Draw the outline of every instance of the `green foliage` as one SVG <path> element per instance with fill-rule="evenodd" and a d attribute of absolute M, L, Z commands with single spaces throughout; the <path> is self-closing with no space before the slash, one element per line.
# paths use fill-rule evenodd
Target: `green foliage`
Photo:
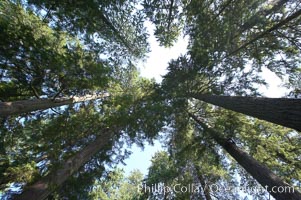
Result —
<path fill-rule="evenodd" d="M 138 190 L 138 186 L 142 184 L 143 179 L 143 175 L 139 170 L 135 170 L 130 173 L 127 177 L 124 176 L 124 172 L 121 170 L 117 168 L 110 172 L 108 172 L 106 176 L 100 180 L 95 182 L 91 193 L 90 196 L 91 199 L 100 199 L 107 200 L 111 199 L 122 200 L 138 200 L 142 198 L 142 192 Z"/>
<path fill-rule="evenodd" d="M 300 67 L 300 41 L 299 43 L 300 29 L 291 30 L 291 26 L 298 26 L 299 18 L 287 22 L 287 26 L 282 26 L 275 30 L 270 32 L 267 31 L 268 27 L 272 27 L 288 16 L 299 6 L 281 1 L 273 2 L 272 8 L 267 8 L 265 1 L 256 0 L 252 1 L 228 1 L 184 1 L 182 9 L 185 17 L 185 25 L 184 29 L 190 40 L 186 60 L 180 59 L 171 63 L 169 75 L 176 79 L 181 76 L 181 83 L 197 81 L 198 76 L 213 80 L 210 84 L 213 91 L 218 89 L 218 91 L 226 94 L 251 95 L 258 95 L 256 84 L 265 84 L 264 80 L 258 75 L 262 70 L 262 68 L 267 68 L 281 77 L 289 76 L 290 84 L 294 84 L 294 80 L 298 79 L 299 73 L 296 73 Z M 181 71 L 181 75 L 175 76 L 174 64 Z M 188 91 L 194 90 L 195 84 L 192 84 Z M 291 35 L 286 38 L 285 35 Z M 296 50 L 290 51 L 291 48 Z"/>
<path fill-rule="evenodd" d="M 231 160 L 230 164 L 226 153 L 220 149 L 210 135 L 199 126 L 197 131 L 192 128 L 188 128 L 190 123 L 185 114 L 180 115 L 178 113 L 193 112 L 212 128 L 218 131 L 223 138 L 231 138 L 240 146 L 291 184 L 299 184 L 299 173 L 298 168 L 300 161 L 296 155 L 299 135 L 289 130 L 285 131 L 236 113 L 216 108 L 188 98 L 192 94 L 241 95 L 258 95 L 257 86 L 266 83 L 258 76 L 264 66 L 281 77 L 288 76 L 290 80 L 298 80 L 300 64 L 299 55 L 300 57 L 299 28 L 291 31 L 290 26 L 298 27 L 299 17 L 272 31 L 266 31 L 273 27 L 292 13 L 297 5 L 279 1 L 274 2 L 268 7 L 265 1 L 255 0 L 251 1 L 191 1 L 184 3 L 183 10 L 185 14 L 185 33 L 190 36 L 189 52 L 184 56 L 170 62 L 168 68 L 169 72 L 165 75 L 162 85 L 162 94 L 169 99 L 174 112 L 170 125 L 173 129 L 167 144 L 172 157 L 185 168 L 188 159 L 199 171 L 204 174 L 203 178 L 210 183 L 216 183 L 227 182 L 233 186 L 234 174 L 239 173 L 243 178 L 241 184 L 254 181 Z M 286 39 L 284 32 L 291 33 L 290 37 Z M 202 161 L 205 156 L 207 165 L 205 167 Z M 195 145 L 190 138 L 199 141 Z M 291 85 L 297 85 L 291 81 Z M 268 136 L 263 132 L 269 132 Z"/>
<path fill-rule="evenodd" d="M 208 112 L 205 119 L 217 130 L 222 133 L 225 138 L 231 138 L 257 160 L 262 163 L 263 163 L 280 176 L 284 178 L 289 184 L 295 184 L 295 180 L 300 180 L 300 161 L 298 157 L 300 149 L 298 148 L 300 141 L 300 136 L 296 131 L 269 123 L 258 119 L 251 119 L 241 114 L 235 113 L 235 112 L 223 109 L 216 108 Z"/>
<path fill-rule="evenodd" d="M 171 123 L 169 125 L 168 134 L 165 139 L 166 145 L 168 148 L 168 152 L 162 152 L 166 156 L 161 156 L 161 160 L 155 156 L 149 171 L 149 176 L 147 180 L 152 184 L 161 182 L 167 183 L 169 184 L 164 184 L 172 187 L 179 183 L 183 186 L 187 186 L 192 185 L 199 186 L 197 192 L 193 193 L 186 192 L 173 194 L 175 199 L 198 199 L 203 198 L 204 190 L 208 190 L 210 186 L 214 184 L 225 187 L 234 186 L 238 184 L 233 180 L 233 174 L 228 172 L 229 165 L 225 161 L 225 156 L 220 153 L 220 149 L 216 147 L 208 135 L 202 131 L 195 128 L 194 124 L 183 110 L 182 106 L 182 112 L 175 115 L 173 115 Z M 220 199 L 236 199 L 238 198 L 235 193 L 230 192 L 226 195 L 221 192 L 215 192 L 214 195 Z M 153 180 L 154 176 L 158 179 Z M 164 157 L 165 161 L 161 161 Z M 164 166 L 161 169 L 160 166 Z"/>
<path fill-rule="evenodd" d="M 299 149 L 298 147 L 300 139 L 300 135 L 295 131 L 266 122 L 248 117 L 238 113 L 220 108 L 208 107 L 208 104 L 206 110 L 203 107 L 201 113 L 200 110 L 198 116 L 207 122 L 210 127 L 220 132 L 221 136 L 225 138 L 231 138 L 238 146 L 246 151 L 257 160 L 265 165 L 289 184 L 297 186 L 296 180 L 300 180 L 300 160 L 298 159 Z M 245 172 L 233 161 L 231 161 L 232 169 L 234 173 L 238 173 L 243 177 L 240 184 L 249 184 L 247 185 L 256 184 L 253 179 Z M 207 141 L 211 139 L 210 135 L 204 135 Z M 226 158 L 221 156 L 217 159 L 224 159 Z M 196 107 L 193 109 L 201 109 Z"/>
<path fill-rule="evenodd" d="M 120 72 L 111 86 L 109 92 L 111 95 L 109 100 L 105 104 L 106 112 L 112 114 L 112 118 L 108 118 L 108 124 L 121 127 L 125 132 L 131 141 L 135 142 L 142 145 L 143 141 L 148 140 L 150 143 L 162 129 L 166 124 L 166 119 L 170 112 L 170 108 L 166 106 L 164 99 L 158 99 L 158 94 L 155 92 L 158 86 L 152 79 L 152 81 L 139 77 L 136 68 L 132 65 L 126 70 Z"/>
<path fill-rule="evenodd" d="M 44 20 L 47 20 L 51 25 L 60 30 L 64 30 L 75 36 L 79 36 L 89 48 L 98 52 L 107 57 L 111 56 L 117 59 L 120 59 L 117 57 L 128 57 L 130 56 L 140 58 L 148 51 L 147 34 L 144 26 L 143 25 L 145 19 L 144 14 L 141 10 L 137 9 L 139 6 L 139 1 L 113 1 L 93 0 L 60 1 L 38 0 L 28 0 L 29 5 L 32 5 L 42 13 L 42 11 L 47 12 L 43 16 Z"/>
<path fill-rule="evenodd" d="M 21 4 L 3 0 L 0 7 L 1 45 L 0 50 L 1 66 L 0 99 L 4 101 L 37 97 L 58 97 L 68 95 L 83 95 L 88 92 L 108 90 L 108 85 L 117 84 L 118 80 L 111 76 L 114 70 L 126 71 L 126 67 L 116 66 L 121 61 L 127 63 L 133 57 L 141 58 L 147 50 L 146 40 L 141 13 L 135 9 L 135 5 L 118 2 L 111 3 L 107 1 L 102 13 L 96 11 L 100 6 L 93 6 L 89 9 L 79 2 L 68 5 L 63 2 L 49 8 L 45 16 L 40 8 L 46 5 L 39 7 L 32 6 L 32 2 Z M 122 125 L 126 124 L 128 119 L 120 123 L 113 124 L 114 120 L 125 117 L 126 113 L 110 113 L 109 109 L 104 108 L 111 105 L 112 100 L 106 102 L 106 106 L 99 100 L 94 102 L 78 104 L 73 107 L 67 107 L 14 119 L 13 118 L 3 119 L 1 132 L 1 185 L 5 188 L 8 183 L 22 181 L 16 178 L 16 174 L 23 170 L 27 178 L 37 173 L 43 176 L 54 170 L 58 169 L 64 161 L 86 146 L 98 135 L 100 130 L 111 125 L 120 131 Z M 110 142 L 106 148 L 82 168 L 56 196 L 59 199 L 61 195 L 78 198 L 85 196 L 85 192 L 77 193 L 81 190 L 89 192 L 89 187 L 95 179 L 95 174 L 101 175 L 102 171 L 99 163 L 109 163 L 118 162 L 128 156 L 126 151 L 124 156 L 116 150 L 122 146 L 120 141 L 123 136 L 117 134 L 115 139 Z M 94 23 L 89 23 L 84 28 L 82 23 L 84 18 L 94 19 Z M 24 166 L 32 166 L 33 160 L 39 167 L 39 171 L 34 171 L 30 168 Z M 125 106 L 133 101 L 132 97 L 119 103 Z M 74 177 L 86 183 L 81 185 L 75 184 Z M 80 19 L 76 17 L 72 20 L 73 16 L 81 13 L 86 16 Z M 23 183 L 31 184 L 31 178 L 23 179 Z M 55 7 L 60 8 L 58 13 L 50 11 Z M 127 85 L 129 92 L 135 89 L 131 85 Z M 97 40 L 90 38 L 96 34 L 100 35 Z M 145 81 L 135 87 L 150 84 Z M 118 154 L 116 160 L 109 159 L 114 155 Z M 114 27 L 105 19 L 114 22 Z M 141 95 L 131 94 L 139 99 Z M 57 17 L 64 19 L 56 22 Z M 130 75 L 125 73 L 125 79 Z M 122 96 L 123 91 L 117 95 Z M 106 19 L 106 14 L 111 19 Z M 127 54 L 132 57 L 126 58 Z M 98 19 L 102 17 L 102 22 Z M 124 51 L 125 47 L 129 51 Z M 135 117 L 130 118 L 135 121 Z M 39 2 L 35 2 L 37 6 Z M 118 27 L 122 27 L 122 31 Z"/>
<path fill-rule="evenodd" d="M 4 175 L 4 179 L 9 179 L 15 182 L 24 182 L 31 183 L 36 180 L 39 176 L 38 167 L 37 169 L 36 163 L 32 161 L 31 163 L 27 163 L 21 166 L 12 167 L 8 167 Z"/>
<path fill-rule="evenodd" d="M 101 61 L 93 51 L 88 50 L 75 38 L 62 31 L 56 31 L 52 29 L 33 13 L 29 11 L 25 11 L 19 4 L 15 4 L 5 1 L 1 5 L 0 10 L 1 14 L 0 19 L 1 32 L 0 36 L 1 44 L 0 52 L 1 58 L 1 96 L 9 100 L 9 97 L 18 98 L 23 98 L 42 95 L 54 96 L 60 92 L 67 95 L 74 94 L 78 94 L 83 90 L 102 90 L 107 84 L 110 70 L 103 61 Z"/>
<path fill-rule="evenodd" d="M 64 115 L 54 117 L 43 120 L 37 120 L 33 119 L 27 121 L 23 124 L 19 122 L 17 125 L 13 125 L 11 130 L 7 129 L 1 130 L 3 145 L 5 149 L 5 154 L 9 159 L 9 166 L 2 176 L 6 177 L 9 172 L 10 168 L 23 169 L 24 167 L 24 173 L 30 173 L 30 169 L 22 166 L 28 164 L 32 165 L 33 160 L 35 164 L 39 163 L 39 167 L 43 175 L 63 161 L 68 158 L 89 142 L 90 142 L 89 137 L 96 133 L 93 129 L 97 130 L 101 128 L 101 118 L 94 112 L 93 114 L 93 109 L 87 107 L 78 110 L 66 109 Z M 11 179 L 9 175 L 8 178 L 4 178 L 2 181 L 12 182 L 17 180 Z M 84 117 L 85 122 L 81 122 Z"/>
<path fill-rule="evenodd" d="M 155 184 L 162 182 L 166 185 L 170 185 L 171 184 L 171 180 L 176 176 L 177 176 L 176 170 L 173 165 L 173 160 L 170 159 L 168 154 L 166 154 L 168 153 L 163 151 L 161 152 L 157 152 L 153 157 L 151 161 L 152 163 L 151 167 L 149 169 L 149 174 L 147 180 L 148 185 Z"/>
<path fill-rule="evenodd" d="M 152 158 L 151 163 L 145 185 L 149 187 L 150 188 L 155 188 L 155 190 L 149 190 L 151 191 L 146 190 L 150 199 L 158 199 L 171 198 L 172 194 L 171 191 L 166 191 L 166 193 L 163 192 L 163 190 L 159 190 L 159 186 L 164 187 L 173 187 L 174 181 L 174 180 L 178 175 L 177 170 L 174 166 L 173 162 L 174 162 L 169 156 L 167 152 L 162 151 L 160 152 L 156 152 L 154 156 Z"/>
<path fill-rule="evenodd" d="M 183 2 L 180 0 L 168 0 L 164 1 L 152 0 L 144 0 L 143 3 L 144 11 L 151 22 L 155 25 L 155 29 L 154 34 L 160 44 L 166 47 L 169 47 L 173 45 L 173 43 L 177 41 L 179 36 L 181 33 L 183 27 L 183 23 L 181 7 L 183 6 Z"/>
<path fill-rule="evenodd" d="M 255 120 L 254 123 L 248 125 L 247 127 L 248 133 L 241 132 L 240 137 L 242 138 L 242 142 L 248 147 L 250 154 L 254 156 L 259 161 L 266 164 L 269 168 L 276 172 L 284 178 L 287 182 L 291 184 L 295 184 L 295 180 L 300 180 L 301 168 L 301 162 L 298 156 L 300 153 L 300 148 L 297 147 L 300 146 L 300 136 L 297 132 L 280 126 L 276 126 L 270 123 L 258 120 Z"/>

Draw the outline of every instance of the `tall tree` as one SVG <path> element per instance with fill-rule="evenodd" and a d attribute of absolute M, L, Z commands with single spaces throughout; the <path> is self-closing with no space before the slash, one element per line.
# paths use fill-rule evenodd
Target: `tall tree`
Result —
<path fill-rule="evenodd" d="M 185 104 L 183 100 L 172 100 L 174 114 L 172 114 L 168 120 L 170 120 L 168 129 L 164 135 L 164 140 L 167 151 L 156 153 L 152 160 L 152 164 L 149 170 L 148 176 L 146 180 L 146 191 L 149 191 L 149 198 L 164 198 L 164 190 L 165 192 L 165 198 L 170 197 L 174 199 L 207 199 L 207 196 L 211 197 L 211 195 L 219 199 L 240 199 L 238 195 L 233 191 L 230 191 L 226 194 L 210 186 L 213 185 L 222 188 L 228 188 L 237 186 L 231 173 L 227 173 L 229 167 L 223 159 L 223 155 L 220 155 L 219 151 L 211 141 L 204 138 L 201 133 L 194 130 L 194 126 L 189 120 L 183 112 L 183 104 Z M 152 186 L 156 188 L 151 191 L 149 190 Z M 189 190 L 185 191 L 185 187 L 189 188 Z M 184 192 L 178 192 L 181 188 Z M 169 186 L 169 192 L 167 190 Z"/>
<path fill-rule="evenodd" d="M 97 131 L 103 128 L 103 117 L 100 116 L 93 107 L 94 103 L 91 102 L 87 105 L 80 105 L 80 108 L 67 107 L 63 110 L 59 110 L 60 114 L 56 116 L 52 114 L 47 114 L 42 117 L 36 116 L 35 117 L 23 120 L 17 124 L 10 124 L 11 122 L 16 123 L 11 117 L 1 129 L 1 133 L 3 145 L 5 152 L 5 156 L 2 158 L 7 158 L 7 167 L 1 174 L 1 186 L 5 188 L 11 183 L 17 183 L 30 184 L 41 176 L 43 176 L 53 169 L 65 160 L 84 147 L 95 138 Z M 26 174 L 32 174 L 31 177 L 21 176 L 19 175 L 22 170 Z M 24 166 L 29 164 L 34 171 L 24 168 Z"/>
<path fill-rule="evenodd" d="M 234 93 L 237 91 L 241 93 L 246 90 L 252 91 L 251 96 L 251 97 L 243 96 L 224 96 L 223 93 L 226 93 L 224 86 L 219 82 L 218 77 L 211 76 L 207 77 L 211 73 L 201 74 L 195 73 L 193 66 L 193 62 L 184 57 L 181 57 L 169 64 L 169 73 L 163 79 L 162 86 L 166 92 L 167 98 L 187 98 L 192 97 L 206 102 L 242 113 L 288 127 L 295 129 L 300 131 L 300 115 L 299 110 L 301 102 L 299 99 L 289 98 L 274 98 L 252 97 L 254 95 L 256 95 L 256 91 L 252 86 L 252 81 L 247 78 L 245 79 L 246 83 L 241 86 L 234 86 L 230 91 Z"/>
<path fill-rule="evenodd" d="M 228 92 L 233 94 L 233 85 L 239 85 L 243 86 L 246 83 L 244 75 L 249 78 L 253 77 L 253 82 L 257 82 L 261 78 L 257 76 L 263 68 L 267 68 L 281 77 L 288 75 L 290 76 L 290 83 L 293 84 L 298 75 L 300 48 L 300 43 L 298 38 L 300 37 L 300 30 L 298 25 L 300 20 L 299 14 L 300 6 L 291 2 L 279 2 L 279 6 L 269 12 L 267 16 L 253 22 L 252 19 L 256 18 L 258 12 L 264 12 L 276 4 L 269 2 L 255 0 L 247 3 L 242 1 L 238 2 L 234 1 L 192 1 L 186 6 L 187 24 L 185 27 L 186 32 L 190 37 L 189 52 L 188 54 L 194 63 L 189 68 L 194 68 L 195 72 L 207 74 L 207 76 L 215 76 L 222 77 L 221 82 L 225 89 L 229 89 Z M 243 31 L 241 29 L 247 23 L 253 24 L 254 27 Z M 284 36 L 289 34 L 289 38 Z M 298 28 L 292 28 L 293 25 Z"/>
<path fill-rule="evenodd" d="M 112 132 L 117 131 L 113 129 L 114 130 L 104 130 L 104 133 L 100 134 L 93 142 L 89 144 L 73 156 L 66 160 L 59 169 L 54 171 L 50 173 L 42 179 L 32 185 L 27 187 L 20 195 L 16 195 L 13 199 L 33 199 L 42 200 L 46 198 L 58 187 L 59 187 L 75 172 L 84 164 L 95 154 L 109 144 L 112 137 Z"/>
<path fill-rule="evenodd" d="M 12 1 L 4 0 L 0 5 L 1 46 L 0 51 L 0 83 L 1 101 L 8 102 L 12 105 L 20 103 L 14 100 L 28 100 L 32 102 L 48 103 L 47 106 L 34 108 L 41 109 L 49 107 L 50 99 L 59 100 L 65 99 L 64 105 L 71 103 L 72 98 L 109 90 L 120 89 L 115 91 L 112 99 L 107 101 L 103 100 L 77 103 L 73 106 L 57 108 L 49 112 L 42 112 L 14 118 L 3 118 L 1 129 L 1 191 L 5 190 L 12 184 L 30 185 L 40 179 L 37 183 L 46 184 L 49 180 L 47 174 L 57 175 L 58 171 L 65 173 L 60 182 L 54 182 L 62 187 L 62 182 L 66 183 L 56 195 L 61 196 L 85 197 L 70 183 L 75 176 L 80 180 L 85 180 L 81 192 L 85 193 L 95 178 L 95 174 L 101 175 L 104 162 L 118 162 L 129 154 L 122 155 L 120 149 L 123 143 L 131 143 L 136 142 L 141 144 L 144 139 L 151 140 L 165 123 L 157 113 L 160 109 L 160 103 L 149 105 L 150 99 L 143 93 L 130 87 L 135 84 L 135 88 L 142 87 L 151 93 L 154 84 L 146 80 L 138 80 L 136 76 L 132 82 L 131 76 L 133 69 L 124 65 L 131 63 L 132 59 L 142 58 L 147 51 L 146 33 L 143 25 L 144 15 L 138 8 L 137 2 L 131 2 L 77 1 L 71 2 L 35 1 Z M 93 140 L 97 135 L 96 131 L 102 127 L 110 127 L 118 124 L 122 127 L 122 133 L 109 139 L 115 142 L 103 153 L 96 152 Z M 95 149 L 88 157 L 76 164 L 75 170 L 71 173 L 66 162 L 71 160 L 83 150 L 85 153 L 85 147 Z M 44 195 L 48 195 L 53 188 L 46 186 Z M 146 113 L 144 109 L 158 106 L 151 112 Z M 34 110 L 31 104 L 31 109 L 22 111 L 29 111 Z M 71 189 L 69 194 L 63 193 Z M 140 110 L 139 106 L 147 108 Z M 123 80 L 118 77 L 121 73 Z M 138 119 L 139 115 L 145 118 Z M 117 157 L 114 161 L 113 154 Z M 24 175 L 20 176 L 21 171 Z M 158 126 L 153 124 L 162 124 Z"/>
<path fill-rule="evenodd" d="M 257 161 L 252 157 L 245 152 L 238 148 L 231 138 L 225 138 L 221 137 L 219 133 L 208 127 L 207 125 L 192 114 L 189 115 L 205 130 L 209 132 L 212 138 L 220 145 L 249 173 L 264 187 L 265 187 L 270 194 L 277 199 L 301 199 L 301 194 L 296 189 L 292 192 L 288 192 L 284 193 L 279 191 L 274 188 L 279 188 L 292 187 L 277 176 L 270 170 L 268 168 Z"/>
<path fill-rule="evenodd" d="M 49 178 L 46 173 L 57 175 L 58 170 L 68 171 L 65 164 L 70 159 L 72 159 L 83 150 L 93 144 L 93 139 L 97 136 L 97 132 L 104 127 L 120 127 L 119 133 L 110 138 L 113 142 L 106 153 L 99 158 L 96 149 L 92 155 L 93 159 L 83 166 L 84 162 L 78 163 L 79 168 L 71 173 L 66 173 L 64 182 L 68 181 L 67 186 L 62 189 L 63 196 L 69 196 L 65 192 L 71 189 L 71 194 L 74 198 L 85 197 L 81 194 L 77 193 L 76 189 L 71 187 L 72 183 L 69 184 L 70 180 L 74 180 L 72 174 L 79 179 L 85 179 L 81 174 L 86 173 L 90 180 L 86 180 L 86 187 L 93 183 L 93 181 L 96 177 L 90 176 L 89 172 L 93 174 L 99 164 L 111 159 L 113 163 L 124 159 L 128 154 L 126 151 L 124 156 L 120 150 L 123 144 L 129 144 L 136 143 L 140 146 L 145 140 L 150 141 L 154 138 L 164 125 L 165 119 L 161 112 L 164 108 L 164 102 L 154 102 L 152 95 L 155 84 L 147 80 L 139 78 L 136 70 L 133 66 L 131 69 L 123 71 L 120 75 L 120 84 L 112 85 L 109 91 L 111 97 L 105 100 L 98 102 L 82 103 L 81 108 L 82 112 L 72 107 L 65 110 L 62 116 L 55 117 L 51 120 L 47 119 L 38 122 L 34 119 L 31 120 L 33 124 L 40 124 L 40 126 L 27 126 L 28 122 L 19 126 L 24 128 L 22 130 L 14 130 L 22 136 L 24 133 L 24 138 L 20 137 L 17 141 L 18 151 L 17 155 L 12 152 L 8 151 L 8 144 L 6 153 L 9 158 L 15 159 L 21 156 L 20 163 L 9 163 L 12 165 L 3 173 L 7 182 L 19 182 L 20 179 L 13 180 L 8 174 L 14 175 L 13 170 L 19 169 L 21 164 L 29 162 L 28 160 L 37 159 L 36 163 L 40 163 L 39 157 L 43 163 L 40 167 L 44 172 L 40 174 L 43 177 L 37 183 L 47 184 Z M 51 193 L 46 187 L 45 194 L 49 195 Z M 23 155 L 23 152 L 30 152 L 29 159 L 27 154 Z M 116 155 L 116 161 L 110 157 Z M 85 191 L 90 192 L 91 188 L 89 189 L 85 188 Z M 40 142 L 32 142 L 37 139 Z M 69 111 L 75 109 L 73 113 Z M 50 160 L 50 165 L 46 162 Z M 32 128 L 36 131 L 30 131 Z M 63 182 L 57 182 L 62 185 Z"/>
<path fill-rule="evenodd" d="M 141 58 L 147 50 L 146 35 L 143 25 L 143 14 L 136 9 L 136 5 L 119 2 L 71 2 L 42 2 L 20 1 L 16 2 L 6 0 L 0 3 L 1 14 L 0 18 L 1 34 L 0 62 L 1 66 L 0 88 L 2 105 L 19 104 L 14 101 L 27 99 L 23 102 L 43 103 L 43 107 L 35 107 L 31 103 L 30 109 L 25 112 L 37 109 L 44 109 L 55 104 L 49 99 L 57 100 L 69 104 L 79 97 L 83 97 L 96 91 L 102 93 L 107 90 L 109 85 L 113 87 L 118 82 L 116 74 L 126 69 L 125 63 L 129 63 L 132 57 Z M 80 149 L 88 145 L 96 135 L 93 129 L 98 129 L 97 123 L 104 123 L 108 126 L 130 112 L 130 106 L 134 97 L 129 95 L 123 98 L 116 97 L 125 101 L 116 103 L 113 99 L 109 104 L 114 105 L 109 112 L 104 107 L 103 100 L 92 102 L 80 102 L 71 107 L 56 108 L 54 111 L 37 113 L 14 118 L 3 118 L 1 129 L 1 190 L 5 190 L 12 183 L 23 183 L 29 185 L 41 176 L 50 173 L 55 173 L 55 167 L 62 163 Z M 82 177 L 78 174 L 97 171 L 90 168 L 103 167 L 97 163 L 109 160 L 108 155 L 114 154 L 106 152 L 105 158 L 98 159 L 96 155 L 84 166 L 76 172 L 74 176 Z M 142 140 L 145 135 L 140 131 L 140 139 L 136 138 L 136 129 L 142 128 L 138 125 L 132 131 L 126 139 L 128 143 Z M 102 115 L 105 109 L 107 118 L 111 112 L 116 114 L 115 120 L 103 122 Z M 116 144 L 115 149 L 119 161 L 125 155 L 119 155 Z M 122 124 L 124 129 L 130 128 L 124 126 L 129 124 L 123 118 Z M 120 113 L 120 104 L 126 107 Z M 18 176 L 19 172 L 24 172 L 24 176 Z M 89 180 L 87 180 L 85 187 L 89 184 Z M 93 176 L 88 177 L 93 181 Z M 111 77 L 114 71 L 114 78 Z M 148 113 L 149 117 L 153 113 Z M 47 5 L 51 4 L 48 9 Z"/>
<path fill-rule="evenodd" d="M 203 191 L 202 195 L 191 197 L 196 199 L 200 197 L 210 199 L 210 194 L 206 192 L 206 183 L 223 183 L 232 184 L 233 178 L 230 173 L 228 177 L 230 182 L 225 181 L 226 157 L 216 143 L 228 150 L 253 175 L 263 183 L 270 183 L 271 173 L 231 142 L 228 138 L 238 138 L 250 154 L 273 170 L 278 175 L 287 176 L 286 181 L 292 184 L 298 175 L 298 133 L 291 131 L 275 131 L 268 125 L 255 119 L 248 124 L 242 123 L 244 116 L 226 111 L 214 110 L 210 113 L 206 108 L 207 104 L 193 100 L 207 93 L 211 97 L 226 97 L 213 95 L 228 95 L 255 96 L 259 95 L 255 84 L 265 83 L 258 74 L 264 66 L 283 77 L 288 76 L 291 83 L 298 79 L 300 50 L 300 4 L 290 1 L 277 0 L 268 2 L 261 0 L 239 1 L 228 0 L 214 1 L 210 0 L 198 1 L 171 0 L 167 1 L 104 1 L 100 0 L 76 1 L 55 1 L 43 0 L 13 1 L 5 0 L 0 3 L 0 60 L 0 87 L 1 105 L 16 104 L 16 100 L 39 102 L 63 99 L 67 97 L 82 96 L 96 92 L 103 94 L 109 93 L 111 98 L 77 103 L 72 106 L 52 108 L 51 112 L 45 111 L 13 118 L 2 118 L 0 130 L 0 156 L 1 190 L 5 190 L 10 184 L 24 184 L 24 196 L 29 191 L 33 191 L 37 183 L 45 186 L 41 196 L 52 194 L 53 198 L 88 199 L 93 189 L 93 184 L 99 180 L 106 164 L 113 164 L 123 160 L 129 154 L 127 150 L 122 151 L 122 145 L 136 143 L 140 145 L 157 137 L 162 128 L 170 125 L 174 129 L 168 141 L 168 154 L 161 155 L 153 168 L 170 175 L 165 181 L 173 184 L 177 180 L 184 184 L 195 182 L 202 184 Z M 155 34 L 161 45 L 170 46 L 176 40 L 182 28 L 190 38 L 188 54 L 170 62 L 169 73 L 165 76 L 161 87 L 151 81 L 140 78 L 134 65 L 137 59 L 143 58 L 148 49 L 146 32 L 144 24 L 147 17 L 153 22 L 156 30 Z M 189 120 L 180 119 L 180 113 L 187 110 L 190 103 L 196 105 L 195 110 L 204 115 L 213 128 L 207 128 L 204 123 L 200 131 L 196 131 Z M 98 139 L 98 131 L 108 127 L 118 127 L 118 134 L 108 135 L 106 148 L 101 148 L 95 144 Z M 245 163 L 250 163 L 268 173 L 260 176 Z M 154 169 L 149 180 L 162 181 L 165 177 L 159 176 Z M 189 198 L 189 194 L 177 194 L 178 199 Z M 65 175 L 56 180 L 48 177 L 60 174 Z M 273 183 L 282 185 L 282 180 L 275 178 Z M 211 165 L 215 169 L 213 173 L 206 173 Z M 60 187 L 54 191 L 49 181 Z M 248 138 L 246 129 L 250 131 L 254 138 Z M 86 152 L 87 157 L 73 160 Z M 74 163 L 75 169 L 70 169 L 68 162 Z M 301 126 L 289 125 L 298 130 Z M 245 100 L 257 98 L 239 97 Z M 181 159 L 181 154 L 190 159 Z M 232 193 L 228 198 L 236 198 Z M 277 124 L 284 120 L 278 118 Z M 166 162 L 169 168 L 165 171 Z M 224 104 L 232 104 L 225 100 Z"/>

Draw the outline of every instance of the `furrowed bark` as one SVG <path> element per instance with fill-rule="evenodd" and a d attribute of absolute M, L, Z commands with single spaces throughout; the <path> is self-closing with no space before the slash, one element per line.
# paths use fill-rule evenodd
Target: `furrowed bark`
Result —
<path fill-rule="evenodd" d="M 301 131 L 301 99 L 279 98 L 272 98 L 250 97 L 228 96 L 207 95 L 203 94 L 193 94 L 192 97 L 208 103 L 228 109 L 267 121 L 287 127 L 292 128 L 298 131 Z"/>
<path fill-rule="evenodd" d="M 238 147 L 236 145 L 231 139 L 226 139 L 221 136 L 221 134 L 210 128 L 193 114 L 188 115 L 197 123 L 202 126 L 203 129 L 209 133 L 211 138 L 215 140 L 225 150 L 256 180 L 277 200 L 301 200 L 301 193 L 285 182 L 265 166 L 256 160 L 251 156 L 247 153 L 242 150 Z M 281 190 L 286 188 L 286 192 Z"/>

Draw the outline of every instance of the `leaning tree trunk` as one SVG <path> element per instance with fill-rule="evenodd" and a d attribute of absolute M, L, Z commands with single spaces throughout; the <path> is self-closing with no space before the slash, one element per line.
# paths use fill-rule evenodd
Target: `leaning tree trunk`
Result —
<path fill-rule="evenodd" d="M 274 12 L 275 12 L 281 8 L 284 4 L 288 2 L 287 0 L 275 0 L 271 2 L 269 2 L 268 6 L 269 7 L 259 11 L 251 17 L 250 18 L 248 21 L 243 24 L 242 24 L 241 28 L 240 33 L 242 33 L 247 30 L 253 28 L 258 22 L 257 18 L 260 16 L 262 17 L 266 17 Z M 237 35 L 233 37 L 235 38 L 239 35 Z"/>
<path fill-rule="evenodd" d="M 75 172 L 88 161 L 90 160 L 92 156 L 98 152 L 108 144 L 111 138 L 113 131 L 106 130 L 103 134 L 97 137 L 94 141 L 77 153 L 72 157 L 66 160 L 61 166 L 58 170 L 52 172 L 48 175 L 30 186 L 26 187 L 22 193 L 18 195 L 13 196 L 13 200 L 30 200 L 28 199 L 37 200 L 42 200 L 47 198 L 55 189 L 59 187 Z"/>
<path fill-rule="evenodd" d="M 264 31 L 245 43 L 243 44 L 239 47 L 233 51 L 229 53 L 226 57 L 232 56 L 233 55 L 240 51 L 240 50 L 245 48 L 249 45 L 262 38 L 273 31 L 274 31 L 285 25 L 291 21 L 297 18 L 301 15 L 301 9 L 298 10 L 286 18 L 279 22 L 273 26 Z"/>
<path fill-rule="evenodd" d="M 274 123 L 301 131 L 301 99 L 277 98 L 270 98 L 250 97 L 228 96 L 209 95 L 201 94 L 196 94 L 191 96 L 208 103 L 238 112 L 251 116 Z"/>
<path fill-rule="evenodd" d="M 10 102 L 0 102 L 0 117 L 3 117 L 16 114 L 20 114 L 34 111 L 47 109 L 65 105 L 70 105 L 79 102 L 98 99 L 103 97 L 107 97 L 109 95 L 105 93 L 106 94 L 96 95 L 87 95 L 80 97 L 67 97 L 54 99 L 37 99 L 25 100 Z"/>
<path fill-rule="evenodd" d="M 211 137 L 229 153 L 247 172 L 263 186 L 275 199 L 280 200 L 301 200 L 301 193 L 296 190 L 294 190 L 292 186 L 285 182 L 265 166 L 260 163 L 247 153 L 242 150 L 238 147 L 236 145 L 231 139 L 226 139 L 220 136 L 220 134 L 214 130 L 210 128 L 193 114 L 189 114 L 196 122 L 202 126 L 202 128 L 210 133 L 210 137 Z M 277 189 L 284 189 L 291 190 L 285 192 L 277 191 Z"/>

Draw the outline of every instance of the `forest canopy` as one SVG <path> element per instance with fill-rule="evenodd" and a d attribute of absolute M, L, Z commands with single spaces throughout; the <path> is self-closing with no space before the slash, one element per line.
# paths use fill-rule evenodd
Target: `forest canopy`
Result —
<path fill-rule="evenodd" d="M 133 0 L 1 0 L 0 6 L 0 198 L 7 199 L 116 199 L 120 200 L 149 199 L 241 199 L 241 193 L 233 190 L 214 191 L 208 186 L 219 185 L 224 188 L 243 187 L 263 187 L 265 191 L 243 194 L 254 199 L 269 199 L 269 195 L 277 199 L 301 199 L 301 33 L 301 3 L 293 0 L 240 0 Z M 186 54 L 168 62 L 167 72 L 160 83 L 143 77 L 139 73 L 139 63 L 145 62 L 150 51 L 149 36 L 153 34 L 162 47 L 169 48 L 184 36 L 189 40 Z M 131 153 L 127 147 L 135 144 L 143 148 L 146 143 L 151 144 L 158 139 L 166 148 L 153 156 L 147 176 L 136 170 L 127 175 L 116 166 L 124 161 Z M 268 98 L 259 92 L 259 88 L 268 84 L 260 74 L 265 69 L 278 76 L 288 91 L 287 95 L 280 98 Z M 163 193 L 145 189 L 157 185 L 171 187 L 178 185 L 199 185 L 197 193 L 167 191 Z M 148 32 L 147 23 L 154 25 L 154 32 Z M 278 188 L 288 188 L 292 190 L 284 192 Z"/>

